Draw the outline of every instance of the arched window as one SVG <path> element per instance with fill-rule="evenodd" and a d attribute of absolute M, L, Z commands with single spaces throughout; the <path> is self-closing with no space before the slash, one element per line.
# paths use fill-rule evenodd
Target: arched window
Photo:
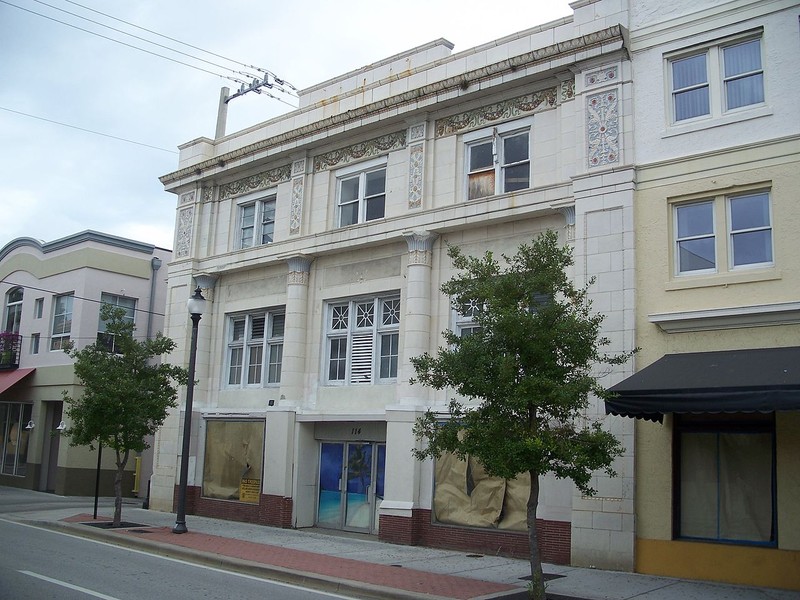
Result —
<path fill-rule="evenodd" d="M 17 287 L 10 290 L 6 296 L 6 307 L 5 312 L 4 327 L 3 331 L 19 334 L 22 310 L 23 292 L 23 287 Z"/>

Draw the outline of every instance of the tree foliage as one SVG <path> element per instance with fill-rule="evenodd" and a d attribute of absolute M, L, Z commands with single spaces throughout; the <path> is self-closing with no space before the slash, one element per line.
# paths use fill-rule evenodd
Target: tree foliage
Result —
<path fill-rule="evenodd" d="M 101 318 L 106 322 L 106 332 L 94 343 L 78 350 L 72 346 L 65 350 L 74 360 L 74 372 L 83 389 L 82 394 L 74 398 L 63 392 L 70 424 L 64 433 L 70 437 L 70 445 L 94 447 L 98 444 L 115 451 L 117 471 L 115 479 L 115 508 L 114 525 L 119 526 L 121 519 L 122 476 L 131 452 L 141 452 L 148 447 L 146 437 L 154 434 L 166 418 L 168 410 L 177 406 L 177 386 L 188 383 L 188 373 L 184 368 L 155 361 L 157 357 L 171 352 L 175 347 L 175 342 L 159 333 L 154 338 L 141 341 L 134 338 L 134 324 L 125 319 L 125 310 L 104 303 L 100 311 Z"/>
<path fill-rule="evenodd" d="M 584 413 L 592 394 L 601 400 L 609 395 L 598 379 L 596 368 L 624 363 L 631 353 L 612 355 L 601 351 L 610 341 L 601 334 L 603 315 L 593 313 L 587 293 L 592 281 L 577 289 L 566 272 L 573 262 L 570 248 L 558 246 L 557 233 L 548 230 L 528 244 L 521 245 L 514 256 L 502 255 L 502 264 L 489 251 L 481 258 L 465 256 L 458 247 L 451 246 L 447 251 L 458 273 L 440 287 L 461 315 L 472 315 L 478 328 L 464 337 L 448 330 L 444 334 L 448 346 L 440 348 L 435 356 L 426 353 L 411 360 L 417 373 L 414 381 L 436 389 L 452 388 L 462 400 L 451 400 L 447 420 L 431 410 L 417 420 L 414 431 L 418 440 L 426 440 L 426 446 L 413 452 L 421 460 L 447 453 L 478 458 L 489 475 L 510 479 L 528 471 L 532 479 L 528 513 L 534 597 L 544 597 L 535 525 L 539 476 L 552 473 L 559 478 L 570 478 L 584 494 L 593 495 L 592 474 L 599 469 L 613 476 L 612 461 L 623 452 L 619 441 L 596 422 L 588 422 Z"/>

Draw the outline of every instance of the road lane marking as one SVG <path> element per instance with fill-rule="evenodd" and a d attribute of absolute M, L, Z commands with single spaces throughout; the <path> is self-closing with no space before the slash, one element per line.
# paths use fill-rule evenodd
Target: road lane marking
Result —
<path fill-rule="evenodd" d="M 54 530 L 49 528 L 7 519 L 0 516 L 0 523 L 4 523 L 34 529 L 43 532 L 67 537 L 116 549 L 146 556 L 150 558 L 173 562 L 196 568 L 203 569 L 229 576 L 264 582 L 277 587 L 281 587 L 303 591 L 309 591 L 317 595 L 342 600 L 352 600 L 352 596 L 346 596 L 333 592 L 324 591 L 310 586 L 306 587 L 299 585 L 271 579 L 266 576 L 256 576 L 193 562 L 183 559 L 160 555 L 118 544 L 114 544 L 61 531 Z M 121 600 L 117 598 L 106 597 L 112 600 Z"/>
<path fill-rule="evenodd" d="M 66 582 L 28 571 L 20 570 L 19 572 L 26 575 L 64 587 L 104 600 L 119 600 L 117 597 L 110 596 L 82 587 L 71 584 Z"/>

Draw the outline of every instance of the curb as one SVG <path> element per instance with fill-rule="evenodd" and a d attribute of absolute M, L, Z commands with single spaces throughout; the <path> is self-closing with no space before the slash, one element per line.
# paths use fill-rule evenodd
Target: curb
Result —
<path fill-rule="evenodd" d="M 125 534 L 112 530 L 98 528 L 77 523 L 29 520 L 19 521 L 34 527 L 61 532 L 78 537 L 94 540 L 174 559 L 181 559 L 197 564 L 316 590 L 350 595 L 367 600 L 454 600 L 448 597 L 413 592 L 356 581 L 335 579 L 325 575 L 299 571 L 242 559 L 236 559 L 215 553 L 178 546 L 172 546 L 163 543 Z M 477 600 L 516 600 L 526 590 L 518 590 L 484 596 Z M 150 525 L 140 525 L 136 527 L 126 528 L 122 531 L 155 527 Z"/>

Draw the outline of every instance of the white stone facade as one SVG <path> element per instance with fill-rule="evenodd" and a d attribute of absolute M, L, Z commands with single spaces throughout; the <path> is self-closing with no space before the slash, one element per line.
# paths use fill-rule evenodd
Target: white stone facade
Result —
<path fill-rule="evenodd" d="M 582 0 L 573 4 L 575 15 L 455 54 L 447 41 L 438 40 L 302 91 L 298 110 L 218 140 L 199 139 L 182 146 L 179 170 L 161 178 L 167 190 L 178 195 L 175 259 L 169 269 L 168 335 L 182 344 L 173 361 L 185 364 L 189 335 L 185 304 L 201 274 L 212 276 L 202 292 L 211 301 L 200 325 L 189 478 L 198 511 L 303 528 L 320 522 L 320 447 L 327 443 L 369 442 L 385 454 L 386 484 L 367 529 L 395 542 L 426 543 L 415 531 L 420 519 L 429 528 L 434 483 L 433 464 L 413 461 L 413 421 L 429 408 L 445 409 L 450 396 L 409 384 L 412 357 L 442 345 L 441 331 L 455 327 L 450 304 L 438 289 L 453 273 L 445 245 L 456 244 L 470 254 L 510 252 L 548 228 L 575 248 L 574 279 L 579 286 L 595 276 L 591 294 L 596 310 L 607 314 L 604 333 L 612 342 L 609 352 L 627 352 L 634 347 L 633 126 L 631 67 L 625 49 L 628 14 L 623 2 Z M 615 464 L 618 478 L 596 477 L 597 497 L 581 498 L 570 484 L 546 477 L 540 497 L 539 518 L 564 532 L 561 561 L 628 570 L 633 569 L 633 423 L 605 417 L 603 405 L 595 402 L 585 416 L 605 422 L 624 442 L 627 453 Z M 397 373 L 385 379 L 375 370 L 371 384 L 347 383 L 331 379 L 330 310 L 337 302 L 399 297 Z M 221 421 L 237 420 L 265 423 L 261 517 L 249 507 L 217 504 L 202 496 L 207 433 Z M 231 385 L 231 319 L 255 311 L 285 316 L 280 384 Z M 507 192 L 497 178 L 494 193 L 469 200 L 468 170 L 472 145 L 494 139 L 496 155 L 507 136 L 527 134 L 528 185 Z M 182 415 L 176 410 L 158 435 L 151 507 L 172 509 Z M 383 173 L 385 204 L 381 216 L 342 226 L 342 181 L 374 171 Z M 275 198 L 273 240 L 242 249 L 242 206 Z M 609 386 L 627 374 L 621 369 L 604 375 Z"/>

